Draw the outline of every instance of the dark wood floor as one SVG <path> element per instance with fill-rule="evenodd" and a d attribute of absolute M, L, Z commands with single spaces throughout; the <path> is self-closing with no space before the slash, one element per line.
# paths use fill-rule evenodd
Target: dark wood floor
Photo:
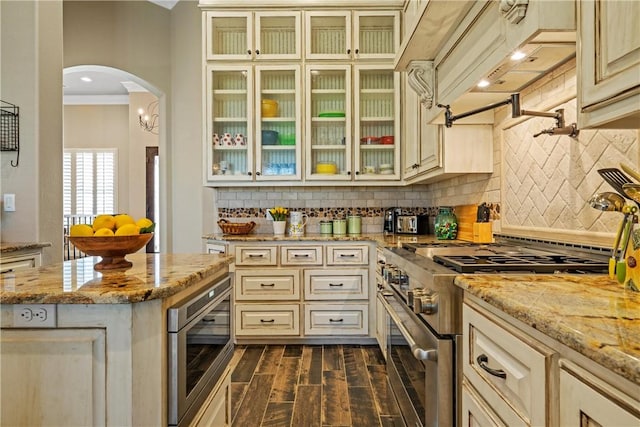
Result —
<path fill-rule="evenodd" d="M 404 426 L 402 419 L 388 384 L 383 356 L 377 346 L 342 345 L 308 346 L 298 345 L 237 345 L 232 363 L 235 367 L 232 374 L 232 427 L 261 427 L 366 426 Z"/>

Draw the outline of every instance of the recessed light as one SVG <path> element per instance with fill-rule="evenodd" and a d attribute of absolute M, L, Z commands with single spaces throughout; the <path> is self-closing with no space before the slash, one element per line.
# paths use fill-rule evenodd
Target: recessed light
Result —
<path fill-rule="evenodd" d="M 90 77 L 84 76 L 80 78 L 83 82 L 92 82 L 92 79 Z"/>
<path fill-rule="evenodd" d="M 520 51 L 515 51 L 517 52 L 514 52 L 510 58 L 510 59 L 515 61 L 523 59 L 526 55 L 524 52 Z"/>
<path fill-rule="evenodd" d="M 480 81 L 479 81 L 477 85 L 477 87 L 482 88 L 488 87 L 490 84 L 490 82 L 488 80 L 484 79 Z"/>

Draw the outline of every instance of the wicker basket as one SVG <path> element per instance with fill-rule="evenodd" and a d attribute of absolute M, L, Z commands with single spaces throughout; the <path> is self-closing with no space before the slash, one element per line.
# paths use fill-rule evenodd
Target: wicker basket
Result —
<path fill-rule="evenodd" d="M 220 219 L 217 223 L 222 230 L 224 234 L 232 234 L 236 235 L 243 234 L 247 234 L 252 231 L 256 224 L 253 220 L 247 223 L 232 223 L 225 219 Z"/>

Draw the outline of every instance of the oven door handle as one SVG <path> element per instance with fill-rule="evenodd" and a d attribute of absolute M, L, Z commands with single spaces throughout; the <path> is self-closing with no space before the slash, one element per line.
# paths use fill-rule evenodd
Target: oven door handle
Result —
<path fill-rule="evenodd" d="M 383 304 L 387 312 L 393 320 L 396 326 L 409 345 L 414 358 L 421 361 L 430 361 L 437 362 L 438 358 L 437 351 L 436 349 L 422 349 L 415 341 L 408 330 L 406 328 L 404 324 L 395 311 L 383 297 L 382 299 Z"/>

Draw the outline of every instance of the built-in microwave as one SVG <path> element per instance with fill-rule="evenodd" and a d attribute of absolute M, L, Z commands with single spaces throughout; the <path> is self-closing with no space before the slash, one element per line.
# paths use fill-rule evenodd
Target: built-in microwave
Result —
<path fill-rule="evenodd" d="M 180 302 L 168 309 L 168 426 L 184 426 L 188 425 L 222 376 L 231 359 L 233 351 L 231 314 L 231 280 L 229 276 L 214 283 L 203 292 Z"/>

